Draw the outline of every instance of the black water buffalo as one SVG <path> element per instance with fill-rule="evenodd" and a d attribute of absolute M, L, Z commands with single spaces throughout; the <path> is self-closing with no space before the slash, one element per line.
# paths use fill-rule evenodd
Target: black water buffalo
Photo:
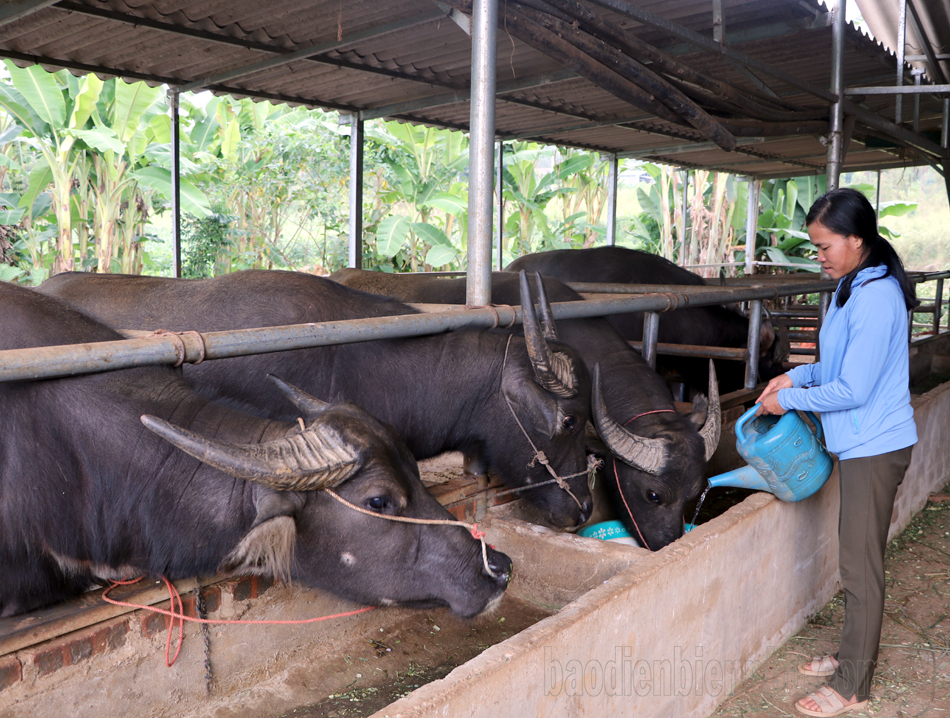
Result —
<path fill-rule="evenodd" d="M 701 277 L 659 256 L 635 250 L 612 246 L 585 249 L 557 250 L 526 255 L 513 261 L 505 270 L 537 272 L 567 282 L 590 282 L 675 285 L 703 285 L 707 282 Z M 748 338 L 748 319 L 732 309 L 719 306 L 705 306 L 682 309 L 660 315 L 658 341 L 664 343 L 729 347 L 746 347 Z M 786 348 L 782 342 L 776 342 L 770 322 L 763 321 L 760 339 L 759 380 L 767 380 L 783 373 L 782 362 Z M 707 360 L 661 355 L 657 359 L 658 370 L 679 373 L 695 388 L 702 389 L 705 385 Z M 741 389 L 744 384 L 744 363 L 735 361 L 716 360 L 717 375 L 723 392 Z M 643 312 L 609 316 L 608 320 L 624 339 L 641 340 L 643 331 Z"/>
<path fill-rule="evenodd" d="M 74 596 L 103 580 L 139 574 L 176 579 L 216 573 L 276 575 L 366 604 L 447 605 L 457 614 L 471 617 L 498 603 L 512 570 L 509 558 L 490 549 L 486 565 L 479 544 L 463 527 L 401 523 L 355 511 L 328 494 L 327 488 L 349 502 L 381 516 L 452 519 L 422 485 L 414 459 L 393 431 L 352 404 L 328 405 L 277 381 L 297 405 L 298 424 L 265 420 L 208 401 L 191 390 L 170 367 L 146 367 L 70 378 L 0 383 L 0 616 L 9 616 Z M 119 340 L 121 336 L 55 299 L 6 283 L 0 283 L 0 350 Z"/>
<path fill-rule="evenodd" d="M 295 416 L 292 405 L 264 381 L 265 374 L 274 374 L 325 400 L 351 400 L 394 427 L 418 459 L 455 449 L 480 458 L 486 468 L 514 487 L 529 487 L 522 493 L 541 508 L 550 524 L 571 528 L 590 516 L 591 502 L 587 481 L 584 427 L 589 418 L 590 382 L 584 365 L 568 346 L 546 341 L 537 328 L 525 337 L 493 331 L 458 331 L 432 336 L 372 341 L 220 360 L 184 368 L 185 379 L 204 395 L 275 419 L 290 420 Z M 286 271 L 247 271 L 201 280 L 77 273 L 57 275 L 43 284 L 39 290 L 59 297 L 116 329 L 223 330 L 416 313 L 410 306 L 346 288 L 322 277 Z M 532 447 L 543 452 L 553 469 L 568 480 L 569 492 L 558 487 Z"/>
<path fill-rule="evenodd" d="M 558 321 L 557 335 L 577 352 L 591 370 L 599 366 L 600 381 L 595 381 L 593 411 L 597 429 L 612 454 L 605 469 L 617 512 L 650 549 L 658 550 L 683 534 L 683 506 L 702 491 L 706 462 L 718 444 L 721 420 L 715 376 L 710 374 L 709 390 L 711 411 L 707 412 L 707 400 L 698 395 L 692 412 L 688 417 L 675 412 L 672 397 L 665 383 L 603 318 Z M 331 275 L 332 279 L 360 289 L 412 302 L 460 304 L 465 302 L 465 280 L 409 274 L 391 274 L 345 269 Z M 520 298 L 517 275 L 495 272 L 492 276 L 492 301 L 496 303 L 519 304 Z M 581 296 L 557 280 L 544 278 L 544 286 L 551 301 L 581 301 Z"/>

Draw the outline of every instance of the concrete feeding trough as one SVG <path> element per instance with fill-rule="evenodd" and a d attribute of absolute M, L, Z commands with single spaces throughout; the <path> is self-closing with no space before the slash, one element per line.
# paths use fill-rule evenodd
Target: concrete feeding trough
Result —
<path fill-rule="evenodd" d="M 0 717 L 67 714 L 73 716 L 131 715 L 212 717 L 281 716 L 326 700 L 362 688 L 366 693 L 405 678 L 405 666 L 458 666 L 405 685 L 404 695 L 373 714 L 379 716 L 494 716 L 577 715 L 706 716 L 747 676 L 835 594 L 837 582 L 837 472 L 817 494 L 793 505 L 758 492 L 659 552 L 556 532 L 518 520 L 512 504 L 489 510 L 485 525 L 490 542 L 512 557 L 517 570 L 505 601 L 495 614 L 464 623 L 443 610 L 382 609 L 311 625 L 211 625 L 209 633 L 213 683 L 206 685 L 205 646 L 200 626 L 186 623 L 184 648 L 172 667 L 165 666 L 166 617 L 103 603 L 97 592 L 54 608 L 0 621 Z M 360 608 L 329 595 L 254 578 L 201 583 L 210 618 L 288 620 L 345 612 Z M 920 440 L 896 503 L 891 532 L 898 532 L 948 478 L 950 451 L 945 435 L 950 406 L 950 383 L 913 399 Z M 116 592 L 130 603 L 167 605 L 164 586 L 151 582 Z M 179 583 L 189 613 L 194 615 L 193 581 Z M 457 645 L 474 634 L 477 638 L 468 661 Z M 458 509 L 473 497 L 453 494 Z M 715 470 L 729 463 L 720 457 Z"/>

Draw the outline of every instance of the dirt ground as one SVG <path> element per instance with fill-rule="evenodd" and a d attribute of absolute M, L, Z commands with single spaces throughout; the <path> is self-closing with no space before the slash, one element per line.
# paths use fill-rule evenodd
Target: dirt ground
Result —
<path fill-rule="evenodd" d="M 887 588 L 879 664 L 872 686 L 872 697 L 865 711 L 846 715 L 908 718 L 950 716 L 950 487 L 949 483 L 941 494 L 934 496 L 903 532 L 889 544 L 886 556 Z M 826 679 L 800 676 L 796 666 L 816 655 L 830 654 L 836 649 L 844 614 L 843 592 L 839 594 L 809 621 L 808 625 L 767 660 L 752 677 L 740 685 L 715 714 L 713 718 L 773 718 L 777 716 L 802 716 L 793 708 L 796 700 L 824 684 Z"/>

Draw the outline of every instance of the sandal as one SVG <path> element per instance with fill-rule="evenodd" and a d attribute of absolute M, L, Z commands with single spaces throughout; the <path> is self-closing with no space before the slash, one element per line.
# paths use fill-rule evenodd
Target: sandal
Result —
<path fill-rule="evenodd" d="M 822 717 L 837 716 L 849 712 L 862 710 L 867 706 L 868 700 L 860 701 L 848 705 L 844 705 L 839 695 L 829 687 L 825 686 L 801 699 L 795 703 L 795 709 L 799 712 L 809 716 Z M 810 699 L 822 709 L 817 711 L 805 708 L 800 703 L 806 699 Z"/>
<path fill-rule="evenodd" d="M 838 665 L 836 659 L 830 655 L 819 657 L 814 657 L 811 661 L 798 666 L 798 673 L 808 676 L 827 677 L 835 674 Z"/>

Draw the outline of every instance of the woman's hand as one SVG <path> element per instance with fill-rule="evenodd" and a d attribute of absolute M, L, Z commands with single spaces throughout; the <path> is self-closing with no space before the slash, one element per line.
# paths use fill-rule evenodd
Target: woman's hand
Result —
<path fill-rule="evenodd" d="M 793 388 L 793 384 L 792 380 L 787 373 L 776 377 L 771 380 L 755 403 L 760 404 L 756 415 L 770 414 L 779 415 L 785 414 L 786 410 L 782 407 L 778 401 L 778 391 L 785 388 Z"/>

